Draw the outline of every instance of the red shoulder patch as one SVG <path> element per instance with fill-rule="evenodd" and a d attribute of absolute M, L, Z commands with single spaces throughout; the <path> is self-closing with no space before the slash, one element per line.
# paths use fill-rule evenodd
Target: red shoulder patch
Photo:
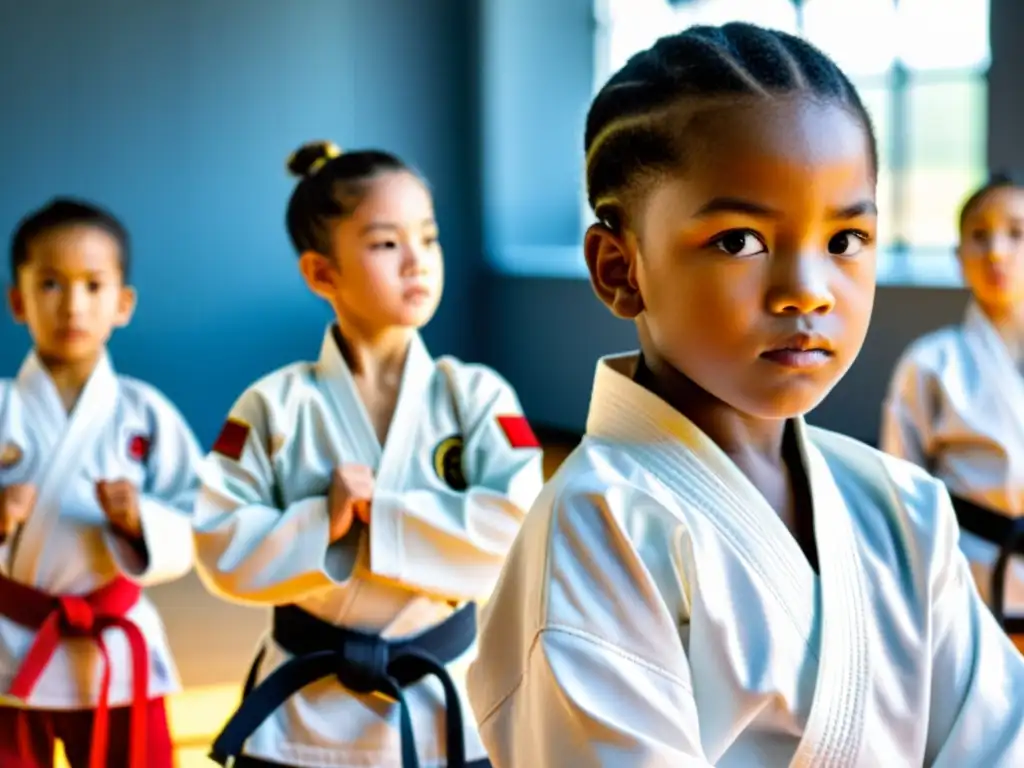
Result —
<path fill-rule="evenodd" d="M 130 458 L 138 462 L 143 463 L 148 459 L 151 448 L 151 440 L 148 436 L 140 434 L 136 434 L 129 439 L 128 448 L 128 454 Z"/>
<path fill-rule="evenodd" d="M 235 461 L 241 460 L 251 427 L 239 419 L 229 418 L 222 428 L 213 446 L 212 451 Z"/>
<path fill-rule="evenodd" d="M 496 418 L 499 425 L 508 440 L 511 447 L 516 449 L 539 448 L 540 444 L 526 418 L 521 415 L 501 415 Z"/>

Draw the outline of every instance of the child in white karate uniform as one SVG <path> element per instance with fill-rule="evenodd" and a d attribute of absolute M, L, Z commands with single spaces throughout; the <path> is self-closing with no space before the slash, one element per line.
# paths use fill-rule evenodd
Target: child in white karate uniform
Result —
<path fill-rule="evenodd" d="M 163 699 L 181 688 L 160 619 L 142 588 L 179 578 L 192 568 L 190 515 L 198 485 L 199 446 L 185 421 L 171 403 L 150 385 L 116 373 L 105 346 L 114 329 L 130 323 L 136 296 L 129 282 L 130 251 L 127 231 L 111 214 L 83 201 L 59 199 L 23 219 L 12 239 L 12 285 L 8 296 L 15 319 L 27 326 L 34 346 L 15 379 L 0 380 L 0 685 L 9 697 L 0 708 L 0 767 L 33 768 L 52 765 L 56 738 L 61 740 L 72 768 L 171 768 L 174 757 Z"/>
<path fill-rule="evenodd" d="M 287 223 L 306 285 L 333 308 L 337 320 L 326 330 L 317 362 L 292 364 L 257 381 L 238 399 L 209 457 L 194 520 L 200 572 L 211 590 L 229 600 L 273 607 L 272 631 L 254 666 L 242 706 L 213 746 L 213 758 L 237 766 L 367 766 L 392 767 L 489 765 L 464 699 L 460 671 L 475 652 L 475 600 L 488 597 L 507 551 L 541 485 L 541 451 L 511 387 L 489 368 L 430 355 L 417 331 L 434 315 L 441 295 L 443 263 L 431 195 L 424 181 L 395 156 L 379 151 L 340 152 L 331 144 L 303 146 L 291 159 L 290 168 L 301 177 L 288 206 Z"/>
<path fill-rule="evenodd" d="M 895 368 L 883 412 L 880 448 L 926 469 L 947 484 L 961 523 L 961 546 L 969 560 L 979 591 L 1011 632 L 1024 632 L 1024 562 L 1016 556 L 995 573 L 1002 546 L 1024 545 L 1024 188 L 1007 176 L 996 176 L 973 193 L 962 208 L 957 256 L 971 299 L 962 323 L 927 334 L 910 345 Z"/>
<path fill-rule="evenodd" d="M 840 435 L 810 427 L 803 420 L 850 367 L 864 342 L 874 298 L 877 158 L 871 124 L 853 85 L 825 55 L 797 37 L 744 24 L 688 28 L 632 58 L 598 93 L 588 113 L 586 141 L 589 200 L 599 220 L 586 233 L 585 252 L 594 291 L 616 316 L 635 322 L 641 351 L 599 361 L 584 440 L 546 487 L 528 516 L 481 621 L 480 652 L 469 673 L 469 692 L 485 745 L 496 768 L 679 768 L 944 766 L 958 768 L 1024 765 L 1024 663 L 979 598 L 957 543 L 957 526 L 945 488 L 922 470 Z"/>

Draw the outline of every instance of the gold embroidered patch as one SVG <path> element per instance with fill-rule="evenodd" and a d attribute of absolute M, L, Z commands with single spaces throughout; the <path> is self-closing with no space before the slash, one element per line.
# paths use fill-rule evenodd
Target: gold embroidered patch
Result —
<path fill-rule="evenodd" d="M 8 469 L 13 467 L 19 463 L 23 456 L 22 449 L 16 444 L 12 442 L 7 442 L 0 450 L 0 469 Z"/>
<path fill-rule="evenodd" d="M 438 477 L 446 483 L 453 491 L 465 491 L 468 486 L 463 470 L 463 454 L 464 442 L 461 435 L 453 435 L 442 440 L 434 450 L 433 459 L 434 469 Z"/>

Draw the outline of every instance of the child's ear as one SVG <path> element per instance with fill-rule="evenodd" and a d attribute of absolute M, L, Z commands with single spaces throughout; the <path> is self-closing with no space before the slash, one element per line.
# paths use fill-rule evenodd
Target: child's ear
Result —
<path fill-rule="evenodd" d="M 301 254 L 299 261 L 299 267 L 303 278 L 310 290 L 317 296 L 329 302 L 333 302 L 336 294 L 337 269 L 331 260 L 323 255 L 314 251 L 306 251 Z"/>
<path fill-rule="evenodd" d="M 26 323 L 25 312 L 23 294 L 15 284 L 8 289 L 8 301 L 12 316 L 16 323 L 22 324 Z"/>
<path fill-rule="evenodd" d="M 130 286 L 122 286 L 119 293 L 117 313 L 115 319 L 115 327 L 125 327 L 130 323 L 137 304 L 137 294 L 134 288 Z"/>
<path fill-rule="evenodd" d="M 620 235 L 603 223 L 591 225 L 585 236 L 584 249 L 592 286 L 597 295 L 613 314 L 622 319 L 634 319 L 643 311 L 644 306 L 636 275 L 636 265 L 638 251 L 634 237 Z"/>

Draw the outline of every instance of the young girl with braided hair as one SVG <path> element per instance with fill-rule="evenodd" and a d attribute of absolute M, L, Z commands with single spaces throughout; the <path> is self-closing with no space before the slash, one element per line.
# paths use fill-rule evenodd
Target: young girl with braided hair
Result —
<path fill-rule="evenodd" d="M 636 323 L 640 352 L 603 358 L 597 367 L 585 439 L 542 492 L 520 532 L 482 619 L 479 655 L 470 672 L 468 692 L 495 768 L 830 766 L 836 768 L 888 766 L 1005 767 L 1024 764 L 1024 664 L 975 591 L 946 489 L 921 469 L 803 421 L 851 366 L 866 336 L 875 290 L 877 152 L 869 118 L 850 81 L 825 55 L 799 38 L 745 24 L 690 28 L 633 57 L 600 91 L 589 110 L 585 139 L 589 200 L 598 219 L 585 236 L 585 254 L 594 291 L 616 316 Z"/>

